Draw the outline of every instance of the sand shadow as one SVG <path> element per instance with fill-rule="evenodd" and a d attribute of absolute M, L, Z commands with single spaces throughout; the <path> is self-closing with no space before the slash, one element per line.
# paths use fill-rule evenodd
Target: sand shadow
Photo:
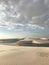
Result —
<path fill-rule="evenodd" d="M 33 47 L 49 47 L 49 44 L 37 44 L 33 43 L 35 44 L 29 44 L 23 45 L 25 44 L 21 45 L 21 44 L 18 46 L 22 46 Z"/>
<path fill-rule="evenodd" d="M 49 43 L 45 43 L 44 45 L 44 43 L 40 44 L 34 43 L 31 41 L 22 40 L 18 39 L 6 39 L 1 41 L 3 42 L 1 43 L 0 44 L 3 44 L 13 46 L 21 46 L 34 47 L 49 47 Z"/>
<path fill-rule="evenodd" d="M 15 45 L 21 46 L 25 46 L 30 47 L 28 46 L 33 47 L 49 47 L 49 43 L 44 43 L 46 44 L 42 43 L 43 44 L 32 43 L 32 41 L 27 42 L 29 41 L 20 41 Z"/>
<path fill-rule="evenodd" d="M 45 43 L 46 44 L 39 44 L 33 43 L 32 46 L 37 47 L 49 47 L 49 44 Z"/>

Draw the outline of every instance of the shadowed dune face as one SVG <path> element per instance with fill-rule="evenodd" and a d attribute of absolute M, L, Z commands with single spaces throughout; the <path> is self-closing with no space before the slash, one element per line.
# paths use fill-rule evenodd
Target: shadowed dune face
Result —
<path fill-rule="evenodd" d="M 42 47 L 49 47 L 49 40 L 45 40 L 37 39 L 32 39 L 24 38 L 26 39 L 22 38 L 24 39 L 4 39 L 0 40 L 0 44 L 2 44 L 14 46 L 36 46 L 39 47 L 37 46 Z"/>
<path fill-rule="evenodd" d="M 26 40 L 21 40 L 17 42 L 17 45 L 22 46 L 32 46 L 32 41 Z"/>
<path fill-rule="evenodd" d="M 31 46 L 42 47 L 49 47 L 49 40 L 39 40 L 27 39 L 23 39 L 25 40 L 21 40 L 16 43 L 16 45 L 21 46 Z M 34 43 L 34 41 L 35 41 L 35 42 Z"/>
<path fill-rule="evenodd" d="M 41 47 L 49 47 L 49 43 L 36 43 L 32 41 L 34 40 L 30 41 L 32 40 L 22 40 L 18 41 L 15 45 L 22 46 L 30 46 Z"/>
<path fill-rule="evenodd" d="M 14 43 L 20 40 L 18 39 L 0 39 L 0 43 Z"/>

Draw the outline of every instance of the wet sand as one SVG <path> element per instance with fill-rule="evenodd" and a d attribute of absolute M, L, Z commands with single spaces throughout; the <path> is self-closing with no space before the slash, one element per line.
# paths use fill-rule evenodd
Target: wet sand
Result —
<path fill-rule="evenodd" d="M 4 45 L 0 45 L 0 65 L 49 65 L 49 47 L 31 47 L 17 46 L 10 46 Z"/>

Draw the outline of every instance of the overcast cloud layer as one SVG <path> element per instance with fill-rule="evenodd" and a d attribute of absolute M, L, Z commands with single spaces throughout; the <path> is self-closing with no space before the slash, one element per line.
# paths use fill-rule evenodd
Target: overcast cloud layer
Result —
<path fill-rule="evenodd" d="M 49 28 L 49 0 L 0 0 L 0 27 L 4 28 L 2 27 L 4 27 L 8 29 L 8 30 L 15 29 L 15 30 L 18 29 L 34 29 L 38 28 L 44 30 L 42 29 Z"/>

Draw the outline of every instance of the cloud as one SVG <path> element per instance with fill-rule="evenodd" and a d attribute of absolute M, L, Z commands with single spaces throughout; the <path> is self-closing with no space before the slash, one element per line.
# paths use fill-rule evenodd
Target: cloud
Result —
<path fill-rule="evenodd" d="M 8 29 L 9 30 L 14 29 L 37 29 L 35 28 L 39 29 L 43 29 L 42 30 L 45 28 L 49 28 L 49 0 L 3 0 L 1 1 L 0 2 L 0 27 L 4 27 Z M 29 24 L 29 25 L 28 26 L 28 24 Z M 29 27 L 30 27 L 31 28 L 29 28 Z"/>

